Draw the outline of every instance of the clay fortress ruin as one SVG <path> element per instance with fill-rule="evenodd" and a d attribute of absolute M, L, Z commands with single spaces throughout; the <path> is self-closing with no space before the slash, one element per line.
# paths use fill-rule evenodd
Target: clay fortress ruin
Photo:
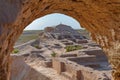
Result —
<path fill-rule="evenodd" d="M 15 49 L 13 47 L 16 41 L 27 25 L 29 25 L 32 21 L 36 19 L 44 16 L 50 14 L 55 13 L 59 13 L 67 15 L 72 17 L 76 19 L 81 25 L 83 27 L 91 33 L 92 40 L 93 40 L 99 44 L 102 48 L 104 50 L 105 54 L 108 58 L 109 63 L 111 64 L 112 70 L 112 74 L 113 80 L 120 80 L 120 0 L 0 0 L 0 47 L 0 80 L 9 80 L 10 78 L 11 56 L 10 57 L 11 52 Z M 28 66 L 24 66 L 28 69 L 27 70 L 22 72 L 24 73 L 17 79 L 24 79 L 23 76 L 26 71 L 26 73 L 27 75 L 27 71 L 32 70 L 32 69 L 26 67 Z M 40 72 L 45 72 L 54 73 L 54 71 L 53 69 L 49 68 L 48 70 L 42 71 Z M 35 77 L 35 72 L 38 73 L 39 73 L 40 67 L 37 71 L 37 67 L 35 70 L 34 68 L 34 75 Z M 25 67 L 20 67 L 16 64 L 17 67 L 19 67 L 19 70 L 14 70 L 17 71 L 22 70 L 20 69 Z M 34 77 L 31 75 L 27 80 L 30 80 Z M 71 50 L 71 46 L 70 45 L 70 50 L 68 46 L 68 51 Z M 74 50 L 73 48 L 75 47 L 76 50 L 76 47 L 74 46 L 72 46 L 72 50 Z M 77 47 L 77 49 L 82 47 L 78 46 Z M 29 46 L 29 48 L 33 48 L 32 46 Z M 35 65 L 32 65 L 28 67 L 32 67 Z M 64 53 L 64 49 L 59 51 L 63 51 Z M 81 71 L 81 77 L 83 73 Z M 16 75 L 17 77 L 17 73 L 16 71 Z M 37 75 L 36 73 L 36 77 L 37 79 Z M 56 74 L 54 74 L 53 75 L 49 75 L 52 76 Z M 34 50 L 36 48 L 32 49 Z M 17 63 L 19 62 L 18 60 Z M 58 80 L 61 78 L 57 79 Z"/>
<path fill-rule="evenodd" d="M 106 56 L 100 46 L 94 42 L 84 36 L 69 26 L 62 24 L 60 24 L 54 27 L 49 27 L 45 28 L 43 32 L 40 33 L 38 39 L 29 41 L 29 42 L 23 44 L 18 46 L 15 46 L 15 48 L 20 50 L 21 51 L 17 54 L 12 54 L 12 58 L 11 75 L 11 80 L 110 80 L 112 79 L 111 74 L 111 68 L 110 64 L 109 64 Z"/>
<path fill-rule="evenodd" d="M 59 40 L 60 39 L 76 39 L 74 40 L 79 39 L 84 39 L 85 37 L 81 35 L 79 34 L 81 33 L 79 33 L 73 29 L 69 26 L 62 24 L 60 24 L 54 27 L 49 27 L 45 28 L 45 32 L 49 34 L 54 38 Z"/>

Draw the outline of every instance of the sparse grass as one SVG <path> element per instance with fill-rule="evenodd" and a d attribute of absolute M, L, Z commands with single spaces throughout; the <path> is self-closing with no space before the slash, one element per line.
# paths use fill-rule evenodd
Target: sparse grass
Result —
<path fill-rule="evenodd" d="M 19 53 L 19 49 L 14 49 L 12 53 L 15 54 Z"/>
<path fill-rule="evenodd" d="M 78 50 L 82 49 L 82 46 L 78 45 L 71 45 L 69 46 L 68 46 L 64 49 L 66 49 L 66 53 L 67 52 Z"/>
<path fill-rule="evenodd" d="M 26 30 L 28 31 L 24 31 L 19 38 L 16 43 L 24 43 L 34 39 L 37 39 L 39 36 L 39 32 L 40 34 L 41 30 Z"/>
<path fill-rule="evenodd" d="M 52 52 L 51 56 L 54 57 L 56 57 L 57 53 L 53 52 Z"/>
<path fill-rule="evenodd" d="M 34 39 L 37 39 L 38 37 L 38 35 L 21 35 L 18 40 L 17 42 L 19 42 L 24 43 Z"/>

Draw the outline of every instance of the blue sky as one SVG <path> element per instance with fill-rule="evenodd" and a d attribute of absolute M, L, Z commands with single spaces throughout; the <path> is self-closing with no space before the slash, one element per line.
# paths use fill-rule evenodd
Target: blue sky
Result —
<path fill-rule="evenodd" d="M 60 23 L 68 25 L 75 29 L 81 29 L 79 22 L 77 21 L 73 18 L 69 16 L 63 14 L 55 13 L 54 14 L 50 14 L 42 17 L 35 20 L 24 29 L 27 30 L 40 30 L 46 28 L 44 27 L 53 26 L 60 24 Z"/>

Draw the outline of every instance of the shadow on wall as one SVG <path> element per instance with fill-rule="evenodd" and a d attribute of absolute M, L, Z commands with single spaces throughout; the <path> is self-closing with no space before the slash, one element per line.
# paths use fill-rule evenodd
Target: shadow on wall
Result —
<path fill-rule="evenodd" d="M 51 80 L 49 78 L 40 73 L 34 69 L 30 67 L 30 66 L 25 63 L 22 57 L 16 55 L 12 55 L 12 59 L 11 72 L 11 76 L 10 80 Z"/>

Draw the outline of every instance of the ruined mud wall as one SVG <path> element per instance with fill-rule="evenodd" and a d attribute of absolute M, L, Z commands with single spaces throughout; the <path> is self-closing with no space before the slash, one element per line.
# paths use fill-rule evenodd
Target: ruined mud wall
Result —
<path fill-rule="evenodd" d="M 37 71 L 33 68 L 32 68 L 27 64 L 25 63 L 23 57 L 15 55 L 12 55 L 11 58 L 11 62 L 12 60 L 11 65 L 11 75 L 10 80 L 52 80 L 41 73 Z"/>
<path fill-rule="evenodd" d="M 70 16 L 76 19 L 80 22 L 81 26 L 84 27 L 90 32 L 93 39 L 94 40 L 102 46 L 108 57 L 110 62 L 114 68 L 113 71 L 114 80 L 120 80 L 120 0 L 0 0 L 0 80 L 9 80 L 10 72 L 9 66 L 10 62 L 10 52 L 13 50 L 13 46 L 15 42 L 19 36 L 22 32 L 25 27 L 30 23 L 37 18 L 38 18 L 50 13 L 62 13 Z"/>

